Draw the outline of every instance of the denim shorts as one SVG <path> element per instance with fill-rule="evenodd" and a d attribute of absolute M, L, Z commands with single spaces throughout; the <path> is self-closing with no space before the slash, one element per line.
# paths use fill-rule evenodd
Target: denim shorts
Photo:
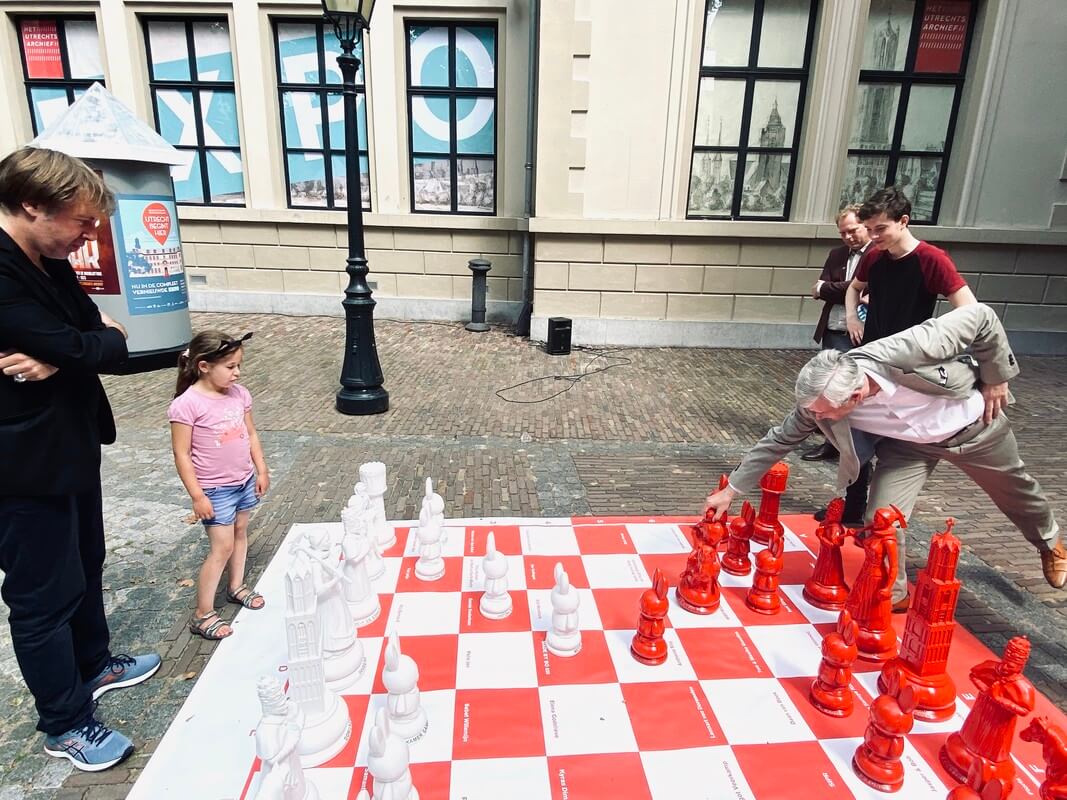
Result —
<path fill-rule="evenodd" d="M 211 501 L 214 512 L 214 518 L 203 520 L 204 527 L 215 525 L 223 526 L 235 524 L 236 513 L 254 508 L 259 502 L 255 492 L 256 476 L 254 473 L 244 484 L 240 485 L 208 488 L 204 490 L 206 496 Z"/>

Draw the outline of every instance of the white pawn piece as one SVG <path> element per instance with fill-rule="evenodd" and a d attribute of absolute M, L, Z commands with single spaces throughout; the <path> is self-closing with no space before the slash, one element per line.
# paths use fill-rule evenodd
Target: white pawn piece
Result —
<path fill-rule="evenodd" d="M 307 549 L 313 568 L 312 573 L 315 585 L 322 638 L 323 666 L 327 687 L 335 691 L 340 691 L 354 684 L 365 670 L 367 660 L 362 643 L 357 637 L 355 625 L 347 604 L 341 583 L 346 579 L 340 567 L 340 548 L 332 545 L 328 529 L 322 526 L 315 526 L 307 536 Z"/>
<path fill-rule="evenodd" d="M 414 568 L 416 578 L 423 581 L 435 581 L 441 579 L 445 573 L 445 562 L 441 555 L 441 528 L 429 514 L 426 508 L 421 513 L 418 527 L 416 531 L 419 555 Z"/>
<path fill-rule="evenodd" d="M 570 657 L 575 655 L 581 650 L 581 633 L 579 628 L 578 613 L 580 598 L 576 589 L 570 585 L 569 578 L 561 563 L 557 562 L 554 569 L 555 584 L 550 597 L 553 610 L 551 620 L 551 625 L 547 633 L 546 644 L 549 651 L 555 655 L 562 657 Z"/>
<path fill-rule="evenodd" d="M 422 503 L 422 509 L 427 509 L 431 516 L 437 516 L 441 532 L 440 540 L 443 548 L 446 543 L 447 537 L 447 530 L 444 526 L 444 501 L 441 495 L 434 491 L 433 486 L 432 479 L 427 477 L 425 485 L 424 497 Z"/>
<path fill-rule="evenodd" d="M 486 553 L 482 561 L 482 568 L 485 579 L 485 589 L 479 601 L 479 610 L 484 617 L 495 620 L 504 619 L 512 613 L 513 603 L 508 587 L 507 577 L 508 565 L 506 557 L 497 550 L 495 544 L 495 534 L 491 531 L 487 535 Z"/>
<path fill-rule="evenodd" d="M 396 540 L 395 532 L 392 526 L 388 524 L 385 511 L 384 496 L 387 489 L 386 468 L 382 462 L 369 462 L 361 465 L 359 469 L 360 482 L 365 486 L 369 502 L 368 529 L 370 533 L 377 541 L 383 552 L 395 544 Z"/>
<path fill-rule="evenodd" d="M 419 672 L 415 661 L 410 657 L 400 652 L 399 637 L 395 633 L 389 637 L 385 655 L 385 663 L 382 675 L 383 683 L 388 693 L 387 706 L 390 728 L 393 733 L 410 744 L 423 736 L 428 726 L 428 718 L 425 710 L 420 701 L 420 693 L 418 687 Z"/>
<path fill-rule="evenodd" d="M 315 786 L 305 778 L 298 748 L 305 721 L 305 716 L 295 702 L 285 696 L 281 683 L 274 677 L 264 676 L 256 683 L 263 714 L 255 730 L 256 753 L 262 764 L 258 787 L 254 795 L 255 800 L 318 800 L 319 796 Z"/>
<path fill-rule="evenodd" d="M 373 800 L 418 800 L 419 796 L 413 785 L 409 767 L 410 755 L 408 744 L 392 732 L 385 709 L 379 709 L 369 736 L 368 770 L 373 778 Z"/>
<path fill-rule="evenodd" d="M 370 542 L 367 536 L 353 532 L 346 533 L 341 543 L 344 561 L 343 574 L 347 580 L 343 588 L 345 599 L 356 627 L 360 628 L 374 621 L 380 614 L 381 609 L 379 596 L 372 586 L 367 569 L 367 557 L 371 550 Z"/>
<path fill-rule="evenodd" d="M 357 795 L 355 800 L 371 800 L 371 796 L 366 789 L 361 789 Z"/>
<path fill-rule="evenodd" d="M 342 510 L 342 520 L 346 534 L 353 533 L 364 536 L 371 543 L 366 560 L 366 566 L 368 575 L 371 580 L 375 580 L 385 574 L 386 566 L 376 539 L 370 537 L 367 529 L 368 499 L 365 493 L 356 491 L 350 499 L 347 507 Z M 357 488 L 363 486 L 357 483 Z"/>

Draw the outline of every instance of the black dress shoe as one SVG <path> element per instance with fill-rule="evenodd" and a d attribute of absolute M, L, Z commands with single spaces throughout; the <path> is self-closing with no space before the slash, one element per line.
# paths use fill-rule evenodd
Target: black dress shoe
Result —
<path fill-rule="evenodd" d="M 820 446 L 801 455 L 801 460 L 810 461 L 834 460 L 839 457 L 838 450 L 828 441 Z"/>
<path fill-rule="evenodd" d="M 865 524 L 862 515 L 852 520 L 846 519 L 842 520 L 842 525 L 847 528 L 862 528 Z M 819 522 L 824 522 L 826 515 L 826 509 L 821 509 L 813 513 L 813 519 Z"/>

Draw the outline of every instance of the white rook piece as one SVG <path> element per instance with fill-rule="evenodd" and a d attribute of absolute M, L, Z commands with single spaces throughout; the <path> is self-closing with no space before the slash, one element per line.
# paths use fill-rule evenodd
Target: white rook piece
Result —
<path fill-rule="evenodd" d="M 391 732 L 386 709 L 379 709 L 372 729 L 369 735 L 368 769 L 373 779 L 373 800 L 418 800 L 419 795 L 413 784 L 409 768 L 410 754 L 408 743 Z"/>
<path fill-rule="evenodd" d="M 390 728 L 392 732 L 409 743 L 416 741 L 426 732 L 428 725 L 428 718 L 425 710 L 421 704 L 418 686 L 419 672 L 415 662 L 411 657 L 400 653 L 399 637 L 395 633 L 389 637 L 385 655 L 385 664 L 382 675 L 383 683 L 388 693 L 387 706 Z"/>
<path fill-rule="evenodd" d="M 508 563 L 506 557 L 497 550 L 495 544 L 495 534 L 491 531 L 487 535 L 486 554 L 481 562 L 485 581 L 485 589 L 479 601 L 479 609 L 482 615 L 489 619 L 504 619 L 512 613 L 513 605 L 507 582 Z"/>
<path fill-rule="evenodd" d="M 548 650 L 555 655 L 562 657 L 575 656 L 581 650 L 581 636 L 577 613 L 580 601 L 577 590 L 570 585 L 568 576 L 561 563 L 557 562 L 554 569 L 555 584 L 550 597 L 553 609 L 550 628 L 547 633 L 546 642 Z"/>
<path fill-rule="evenodd" d="M 298 748 L 304 724 L 304 715 L 295 702 L 285 696 L 281 684 L 276 677 L 264 676 L 256 683 L 263 714 L 255 730 L 256 752 L 262 763 L 257 791 L 254 795 L 255 800 L 318 800 L 319 795 L 314 784 L 306 780 L 300 760 Z"/>
<path fill-rule="evenodd" d="M 396 542 L 395 530 L 388 523 L 386 516 L 384 502 L 384 496 L 387 489 L 386 468 L 382 462 L 369 462 L 361 465 L 359 469 L 360 482 L 365 486 L 369 501 L 368 528 L 370 533 L 376 540 L 384 552 Z"/>

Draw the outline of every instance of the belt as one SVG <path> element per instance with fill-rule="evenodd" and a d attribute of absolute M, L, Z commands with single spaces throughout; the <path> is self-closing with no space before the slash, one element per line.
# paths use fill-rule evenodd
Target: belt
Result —
<path fill-rule="evenodd" d="M 982 421 L 982 417 L 980 416 L 973 421 L 939 442 L 939 444 L 955 439 Z"/>

